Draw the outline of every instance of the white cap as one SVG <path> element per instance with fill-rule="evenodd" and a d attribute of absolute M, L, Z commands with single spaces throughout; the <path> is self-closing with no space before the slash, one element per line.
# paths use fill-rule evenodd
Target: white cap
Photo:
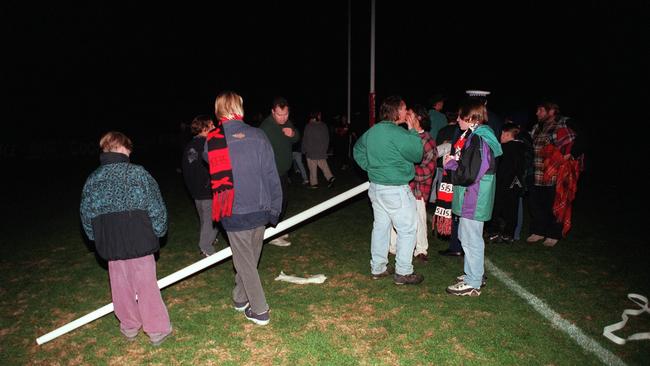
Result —
<path fill-rule="evenodd" d="M 477 90 L 466 90 L 466 92 L 469 96 L 476 97 L 487 97 L 490 93 L 489 91 Z"/>

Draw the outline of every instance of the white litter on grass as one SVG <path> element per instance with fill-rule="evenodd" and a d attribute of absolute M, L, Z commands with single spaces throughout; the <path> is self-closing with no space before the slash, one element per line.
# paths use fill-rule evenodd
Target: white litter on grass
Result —
<path fill-rule="evenodd" d="M 325 275 L 321 274 L 314 275 L 307 278 L 298 277 L 294 276 L 286 275 L 282 270 L 280 275 L 274 279 L 277 281 L 283 281 L 298 284 L 322 284 L 327 278 Z"/>
<path fill-rule="evenodd" d="M 553 326 L 561 330 L 577 343 L 585 350 L 594 354 L 606 365 L 626 365 L 624 361 L 611 352 L 602 347 L 598 342 L 588 336 L 578 327 L 563 318 L 540 299 L 525 289 L 512 279 L 486 258 L 485 261 L 485 267 L 491 275 L 497 278 L 516 294 L 528 302 L 538 313 L 551 322 Z"/>
<path fill-rule="evenodd" d="M 650 340 L 650 332 L 638 333 L 632 335 L 626 338 L 623 338 L 613 334 L 613 332 L 624 328 L 628 321 L 630 316 L 638 316 L 646 312 L 650 314 L 650 309 L 648 305 L 648 298 L 642 295 L 631 293 L 627 295 L 630 300 L 639 305 L 640 309 L 628 309 L 624 310 L 621 316 L 622 320 L 614 324 L 604 327 L 603 336 L 620 345 L 624 345 L 629 340 Z"/>

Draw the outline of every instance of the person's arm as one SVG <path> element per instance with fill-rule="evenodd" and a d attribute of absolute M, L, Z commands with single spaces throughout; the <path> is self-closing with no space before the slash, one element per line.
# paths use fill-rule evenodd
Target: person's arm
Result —
<path fill-rule="evenodd" d="M 423 156 L 423 145 L 421 139 L 415 130 L 411 129 L 401 136 L 399 141 L 397 145 L 401 155 L 408 161 L 413 163 L 417 163 L 421 161 Z"/>
<path fill-rule="evenodd" d="M 285 125 L 287 127 L 292 129 L 293 133 L 294 134 L 290 137 L 286 136 L 292 144 L 300 140 L 300 137 L 301 135 L 298 129 L 296 128 L 295 127 L 291 121 L 287 121 Z"/>
<path fill-rule="evenodd" d="M 270 223 L 275 226 L 278 222 L 282 207 L 282 190 L 272 147 L 266 136 L 262 136 L 265 138 L 261 148 L 263 181 L 266 182 L 267 188 L 269 192 L 271 200 L 270 215 Z"/>
<path fill-rule="evenodd" d="M 452 170 L 451 179 L 452 184 L 467 187 L 475 183 L 479 175 L 482 162 L 481 150 L 482 146 L 479 136 L 473 135 L 472 140 L 469 147 L 462 152 L 460 160 L 457 162 L 457 166 L 455 170 Z"/>
<path fill-rule="evenodd" d="M 353 155 L 354 159 L 361 168 L 366 172 L 368 167 L 367 148 L 366 144 L 367 136 L 367 131 L 358 139 L 354 146 L 353 151 Z"/>
<path fill-rule="evenodd" d="M 573 144 L 576 138 L 574 131 L 564 125 L 563 127 L 557 128 L 554 133 L 553 136 L 554 143 L 559 150 L 564 155 L 570 154 L 572 149 Z"/>
<path fill-rule="evenodd" d="M 92 189 L 91 177 L 89 177 L 84 186 L 82 192 L 80 207 L 80 213 L 82 225 L 84 230 L 86 234 L 90 240 L 94 241 L 94 234 L 92 226 L 92 220 L 95 216 L 95 214 L 91 203 Z"/>
<path fill-rule="evenodd" d="M 436 160 L 437 158 L 435 144 L 432 139 L 428 139 L 424 145 L 424 151 L 423 155 L 422 162 L 415 167 L 416 171 L 415 177 L 415 181 L 425 181 L 433 176 L 435 170 Z"/>
<path fill-rule="evenodd" d="M 160 191 L 157 183 L 155 180 L 146 170 L 142 169 L 143 171 L 142 178 L 146 196 L 146 199 L 148 203 L 147 208 L 147 212 L 152 224 L 153 231 L 157 237 L 161 237 L 165 235 L 167 231 L 167 211 Z"/>

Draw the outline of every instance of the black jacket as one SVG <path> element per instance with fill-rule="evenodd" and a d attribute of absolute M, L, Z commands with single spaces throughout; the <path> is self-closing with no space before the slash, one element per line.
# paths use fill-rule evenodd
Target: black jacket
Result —
<path fill-rule="evenodd" d="M 182 170 L 185 183 L 193 199 L 198 200 L 205 200 L 212 199 L 212 191 L 210 185 L 210 180 L 209 169 L 206 162 L 202 159 L 204 149 L 205 137 L 199 136 L 195 136 L 186 146 L 183 153 L 182 162 Z"/>

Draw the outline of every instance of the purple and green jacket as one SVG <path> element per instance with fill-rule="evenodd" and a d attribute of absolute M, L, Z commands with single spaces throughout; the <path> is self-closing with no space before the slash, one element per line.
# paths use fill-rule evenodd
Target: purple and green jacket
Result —
<path fill-rule="evenodd" d="M 451 181 L 453 185 L 452 213 L 461 217 L 478 221 L 490 221 L 492 213 L 496 184 L 496 167 L 495 158 L 502 155 L 502 149 L 491 128 L 485 125 L 479 125 L 468 137 L 461 151 L 460 160 L 449 160 L 444 168 L 451 171 Z"/>

